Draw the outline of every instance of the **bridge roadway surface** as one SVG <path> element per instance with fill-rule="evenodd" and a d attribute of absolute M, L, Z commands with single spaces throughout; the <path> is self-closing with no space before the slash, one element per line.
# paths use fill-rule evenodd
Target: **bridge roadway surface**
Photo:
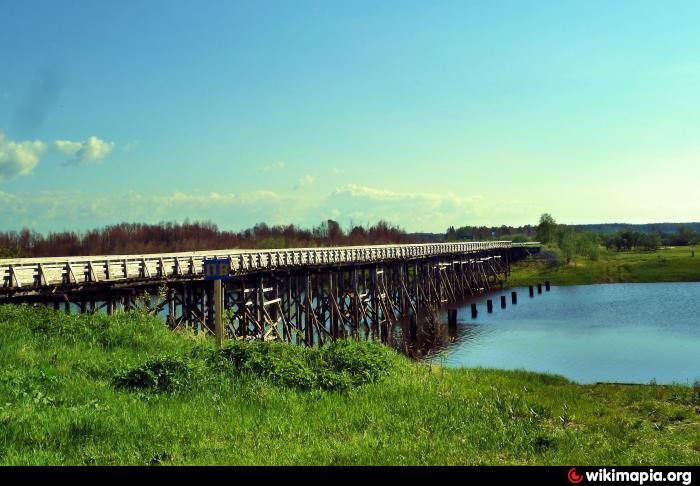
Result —
<path fill-rule="evenodd" d="M 483 242 L 462 242 L 342 247 L 272 249 L 260 250 L 236 249 L 152 254 L 0 259 L 0 296 L 53 287 L 74 287 L 86 284 L 111 284 L 141 282 L 145 283 L 174 279 L 202 279 L 204 258 L 230 257 L 233 276 L 285 269 L 372 264 L 380 262 L 413 260 L 450 255 L 476 255 L 516 248 L 538 247 L 539 243 L 514 243 L 510 241 L 488 241 Z"/>

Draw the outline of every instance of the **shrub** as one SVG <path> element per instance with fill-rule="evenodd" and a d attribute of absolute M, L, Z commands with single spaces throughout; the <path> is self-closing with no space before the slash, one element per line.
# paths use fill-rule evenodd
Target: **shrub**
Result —
<path fill-rule="evenodd" d="M 283 343 L 273 343 L 233 341 L 217 352 L 213 361 L 218 364 L 225 363 L 237 373 L 248 373 L 263 377 L 279 385 L 306 389 L 319 388 L 328 390 L 337 389 L 345 389 L 379 380 L 391 367 L 391 351 L 382 344 L 341 340 L 329 344 L 321 348 L 304 348 Z"/>
<path fill-rule="evenodd" d="M 115 377 L 113 383 L 116 387 L 134 390 L 148 390 L 160 392 L 174 391 L 190 387 L 197 379 L 202 377 L 205 371 L 202 362 L 191 358 L 174 355 L 155 358 L 140 366 L 126 370 Z"/>
<path fill-rule="evenodd" d="M 561 253 L 558 249 L 550 248 L 542 249 L 539 253 L 535 254 L 534 259 L 544 261 L 547 266 L 552 267 L 556 267 L 562 264 L 562 258 Z"/>
<path fill-rule="evenodd" d="M 226 373 L 257 376 L 278 385 L 305 390 L 317 389 L 332 390 L 342 390 L 380 380 L 392 367 L 392 350 L 378 343 L 357 342 L 345 340 L 335 341 L 321 348 L 309 348 L 278 342 L 245 341 L 235 340 L 228 342 L 223 348 L 214 350 L 197 349 L 188 357 L 171 355 L 149 360 L 145 364 L 125 370 L 113 378 L 113 385 L 123 389 L 165 392 L 183 389 L 202 381 L 205 374 Z"/>
<path fill-rule="evenodd" d="M 390 354 L 386 347 L 378 343 L 358 343 L 340 339 L 320 349 L 320 354 L 326 370 L 336 373 L 348 373 L 354 385 L 376 381 L 383 375 L 390 366 Z"/>

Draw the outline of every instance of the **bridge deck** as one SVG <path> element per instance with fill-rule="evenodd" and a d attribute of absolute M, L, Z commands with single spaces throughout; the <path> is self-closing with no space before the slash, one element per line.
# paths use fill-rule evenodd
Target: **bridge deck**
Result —
<path fill-rule="evenodd" d="M 197 278 L 202 276 L 202 266 L 204 258 L 219 257 L 231 257 L 233 274 L 244 274 L 275 269 L 337 265 L 365 264 L 374 262 L 425 258 L 448 254 L 473 254 L 481 252 L 539 245 L 538 243 L 513 243 L 509 241 L 489 241 L 429 244 L 385 245 L 368 246 L 256 250 L 238 249 L 155 254 L 0 259 L 1 292 L 56 286 L 103 283 L 136 280 L 161 280 L 173 278 Z"/>

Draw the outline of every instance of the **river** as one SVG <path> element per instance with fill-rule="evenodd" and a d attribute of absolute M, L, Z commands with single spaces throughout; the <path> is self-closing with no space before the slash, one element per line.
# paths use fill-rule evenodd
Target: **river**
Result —
<path fill-rule="evenodd" d="M 439 350 L 431 359 L 450 367 L 481 367 L 505 369 L 521 369 L 559 374 L 580 383 L 610 382 L 639 383 L 655 382 L 661 384 L 675 383 L 691 384 L 700 378 L 700 282 L 688 283 L 611 284 L 554 287 L 531 298 L 526 287 L 494 292 L 475 299 L 479 311 L 476 319 L 472 319 L 469 301 L 459 305 L 457 326 L 450 331 Z M 514 289 L 518 294 L 518 304 L 511 304 L 510 293 Z M 500 295 L 507 295 L 507 308 L 500 309 Z M 486 299 L 493 299 L 493 313 L 486 312 Z"/>

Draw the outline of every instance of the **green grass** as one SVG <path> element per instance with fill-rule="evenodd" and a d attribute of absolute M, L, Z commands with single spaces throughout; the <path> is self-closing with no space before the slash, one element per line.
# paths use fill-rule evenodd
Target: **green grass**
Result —
<path fill-rule="evenodd" d="M 218 351 L 210 339 L 169 331 L 160 321 L 138 314 L 68 316 L 48 309 L 0 305 L 0 464 L 504 464 L 700 464 L 700 424 L 695 409 L 700 403 L 700 390 L 685 386 L 578 385 L 554 375 L 477 369 L 454 370 L 414 363 L 379 344 L 344 342 L 318 351 L 280 344 L 234 343 Z"/>
<path fill-rule="evenodd" d="M 511 275 L 508 280 L 508 285 L 513 287 L 538 284 L 548 280 L 554 285 L 578 285 L 602 283 L 635 282 L 677 282 L 700 281 L 700 251 L 692 258 L 691 253 L 696 248 L 688 247 L 676 247 L 650 251 L 641 251 L 619 252 L 602 250 L 597 260 L 592 260 L 582 257 L 577 257 L 570 263 L 557 266 L 548 265 L 545 261 L 534 259 L 523 260 L 513 265 Z"/>

